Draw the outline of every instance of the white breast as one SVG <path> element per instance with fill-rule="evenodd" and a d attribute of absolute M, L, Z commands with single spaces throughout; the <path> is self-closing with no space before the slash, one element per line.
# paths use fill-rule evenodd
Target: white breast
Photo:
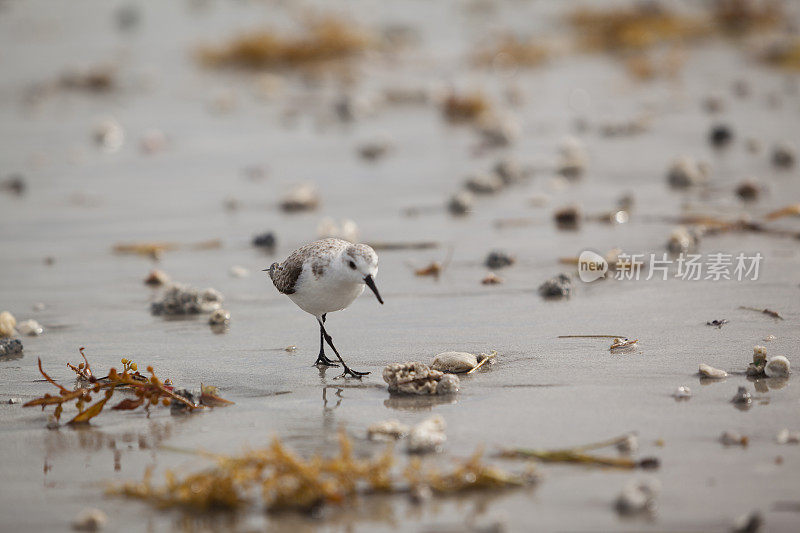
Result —
<path fill-rule="evenodd" d="M 295 285 L 295 292 L 289 296 L 301 309 L 315 316 L 344 309 L 350 305 L 355 299 L 363 293 L 365 285 L 361 283 L 354 283 L 324 274 L 318 277 L 314 275 L 309 267 L 305 266 Z"/>

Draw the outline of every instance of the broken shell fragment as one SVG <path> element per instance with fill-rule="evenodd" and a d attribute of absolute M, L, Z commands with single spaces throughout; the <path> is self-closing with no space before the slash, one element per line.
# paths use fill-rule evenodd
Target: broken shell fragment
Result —
<path fill-rule="evenodd" d="M 313 210 L 317 208 L 320 202 L 319 194 L 315 186 L 308 184 L 303 184 L 295 187 L 284 197 L 279 206 L 286 212 L 296 212 Z"/>
<path fill-rule="evenodd" d="M 118 151 L 124 143 L 125 134 L 123 128 L 117 121 L 112 118 L 108 118 L 101 121 L 94 127 L 93 134 L 94 141 L 105 151 L 110 153 Z"/>
<path fill-rule="evenodd" d="M 713 126 L 709 133 L 709 141 L 714 148 L 723 148 L 728 146 L 733 139 L 733 133 L 730 127 L 723 124 Z"/>
<path fill-rule="evenodd" d="M 800 431 L 791 431 L 787 428 L 783 428 L 777 435 L 776 438 L 776 442 L 781 445 L 788 444 L 800 444 Z"/>
<path fill-rule="evenodd" d="M 521 165 L 515 160 L 510 158 L 506 158 L 498 161 L 493 168 L 493 172 L 498 175 L 503 182 L 508 185 L 521 181 L 525 177 L 525 172 Z"/>
<path fill-rule="evenodd" d="M 748 202 L 757 200 L 761 192 L 761 188 L 753 181 L 743 181 L 736 189 L 736 195 L 742 200 Z"/>
<path fill-rule="evenodd" d="M 446 436 L 445 432 L 446 426 L 444 419 L 440 415 L 435 415 L 414 426 L 411 430 L 408 437 L 407 449 L 409 453 L 429 453 L 439 451 L 446 440 Z"/>
<path fill-rule="evenodd" d="M 690 252 L 696 249 L 699 240 L 696 234 L 683 226 L 679 226 L 673 230 L 669 237 L 667 244 L 667 248 L 670 253 L 677 255 Z"/>
<path fill-rule="evenodd" d="M 791 373 L 789 360 L 784 356 L 777 356 L 770 359 L 766 364 L 764 368 L 764 373 L 769 377 L 786 377 Z"/>
<path fill-rule="evenodd" d="M 495 285 L 503 283 L 503 279 L 499 277 L 495 274 L 493 272 L 489 272 L 481 281 L 482 285 Z"/>
<path fill-rule="evenodd" d="M 684 156 L 674 161 L 668 170 L 667 176 L 667 180 L 670 185 L 675 188 L 686 188 L 702 184 L 707 181 L 708 175 L 708 170 L 706 166 L 687 156 Z"/>
<path fill-rule="evenodd" d="M 367 430 L 367 436 L 369 440 L 378 441 L 392 441 L 404 438 L 409 434 L 410 430 L 409 426 L 405 425 L 394 419 L 371 424 Z"/>
<path fill-rule="evenodd" d="M 749 441 L 748 437 L 742 435 L 736 432 L 730 431 L 726 431 L 722 433 L 719 440 L 722 444 L 726 446 L 741 446 L 746 447 Z"/>
<path fill-rule="evenodd" d="M 731 400 L 732 403 L 739 404 L 746 404 L 748 405 L 752 403 L 752 399 L 751 394 L 747 391 L 746 387 L 738 387 L 737 392 Z"/>
<path fill-rule="evenodd" d="M 148 275 L 143 282 L 148 285 L 155 286 L 165 285 L 170 282 L 170 278 L 164 271 L 157 269 L 153 269 Z"/>
<path fill-rule="evenodd" d="M 541 296 L 545 298 L 557 299 L 558 298 L 567 298 L 571 296 L 572 290 L 572 282 L 569 276 L 562 273 L 546 281 L 539 286 L 538 291 Z"/>
<path fill-rule="evenodd" d="M 222 309 L 214 310 L 209 318 L 209 325 L 216 326 L 228 325 L 231 317 L 230 313 L 226 310 Z"/>
<path fill-rule="evenodd" d="M 679 386 L 673 393 L 673 397 L 677 400 L 688 400 L 692 395 L 691 389 L 687 386 Z"/>
<path fill-rule="evenodd" d="M 97 508 L 86 508 L 79 513 L 72 522 L 72 529 L 79 531 L 96 532 L 104 528 L 108 520 L 107 514 Z"/>
<path fill-rule="evenodd" d="M 633 515 L 643 513 L 649 513 L 655 510 L 657 496 L 660 492 L 660 484 L 655 480 L 642 480 L 631 482 L 625 486 L 615 501 L 615 508 L 620 515 Z"/>
<path fill-rule="evenodd" d="M 512 256 L 501 251 L 491 251 L 488 255 L 485 261 L 485 266 L 490 269 L 498 269 L 510 266 L 515 263 L 515 258 Z"/>
<path fill-rule="evenodd" d="M 721 379 L 727 377 L 727 372 L 723 370 L 712 367 L 706 364 L 700 364 L 698 372 L 701 377 L 715 379 Z"/>
<path fill-rule="evenodd" d="M 7 311 L 3 311 L 0 315 L 0 338 L 5 337 L 9 337 L 13 335 L 15 331 L 15 328 L 17 323 L 15 317 L 11 313 Z"/>
<path fill-rule="evenodd" d="M 773 165 L 779 168 L 789 168 L 793 167 L 796 161 L 796 153 L 793 147 L 786 143 L 781 143 L 774 147 L 772 155 L 772 161 Z"/>
<path fill-rule="evenodd" d="M 37 336 L 41 335 L 44 331 L 42 326 L 35 320 L 31 319 L 28 319 L 17 324 L 17 329 L 20 335 Z"/>
<path fill-rule="evenodd" d="M 358 153 L 362 159 L 372 162 L 376 161 L 389 153 L 392 147 L 392 143 L 385 139 L 364 143 L 357 148 Z"/>
<path fill-rule="evenodd" d="M 639 444 L 637 434 L 631 433 L 626 435 L 621 439 L 617 442 L 616 446 L 618 451 L 623 454 L 629 455 L 635 453 L 638 449 Z"/>
<path fill-rule="evenodd" d="M 557 173 L 564 177 L 573 179 L 581 177 L 584 174 L 588 159 L 584 145 L 579 139 L 572 137 L 568 137 L 563 139 L 559 147 L 560 158 L 557 167 Z"/>
<path fill-rule="evenodd" d="M 734 522 L 732 530 L 733 533 L 757 533 L 762 530 L 764 523 L 764 519 L 762 515 L 759 511 L 752 511 L 752 512 L 739 516 Z"/>
<path fill-rule="evenodd" d="M 448 394 L 458 392 L 459 381 L 456 376 L 432 369 L 428 365 L 418 362 L 396 363 L 385 367 L 383 371 L 383 379 L 388 385 L 389 391 L 393 393 L 424 395 Z"/>
<path fill-rule="evenodd" d="M 452 196 L 447 205 L 448 210 L 452 215 L 460 216 L 468 214 L 473 208 L 475 200 L 473 194 L 467 191 L 462 191 Z"/>
<path fill-rule="evenodd" d="M 582 219 L 582 214 L 581 209 L 577 206 L 566 206 L 554 212 L 554 219 L 556 226 L 560 229 L 575 229 L 579 226 Z"/>

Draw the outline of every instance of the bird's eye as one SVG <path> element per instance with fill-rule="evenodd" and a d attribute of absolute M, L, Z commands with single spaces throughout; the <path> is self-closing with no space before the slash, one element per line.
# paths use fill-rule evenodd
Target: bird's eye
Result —
<path fill-rule="evenodd" d="M 353 261 L 349 261 L 349 267 L 354 270 L 356 269 L 356 265 Z"/>

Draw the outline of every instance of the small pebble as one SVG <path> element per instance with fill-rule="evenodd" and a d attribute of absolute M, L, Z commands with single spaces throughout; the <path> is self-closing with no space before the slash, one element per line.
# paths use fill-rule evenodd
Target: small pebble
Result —
<path fill-rule="evenodd" d="M 768 342 L 770 342 L 776 340 L 776 336 L 771 334 L 763 338 L 763 341 Z"/>
<path fill-rule="evenodd" d="M 699 373 L 701 377 L 715 379 L 721 379 L 727 377 L 727 372 L 723 370 L 712 367 L 706 364 L 699 364 Z"/>
<path fill-rule="evenodd" d="M 72 529 L 79 531 L 91 531 L 89 532 L 99 531 L 104 528 L 108 520 L 107 514 L 97 508 L 86 508 L 79 513 L 72 522 Z"/>
<path fill-rule="evenodd" d="M 560 158 L 556 168 L 557 173 L 562 176 L 571 179 L 575 179 L 581 177 L 585 172 L 587 164 L 588 158 L 584 144 L 578 139 L 574 137 L 568 137 L 563 139 L 559 147 Z"/>
<path fill-rule="evenodd" d="M 571 296 L 572 290 L 572 282 L 569 276 L 562 273 L 546 281 L 539 286 L 538 291 L 541 296 L 545 298 L 567 298 Z"/>
<path fill-rule="evenodd" d="M 257 235 L 253 237 L 252 241 L 252 245 L 255 247 L 262 248 L 266 250 L 271 253 L 275 249 L 276 243 L 276 238 L 274 232 L 266 232 Z"/>
<path fill-rule="evenodd" d="M 732 403 L 739 404 L 746 404 L 748 405 L 752 403 L 752 399 L 751 394 L 747 391 L 746 387 L 738 387 L 737 392 L 731 400 Z"/>
<path fill-rule="evenodd" d="M 477 194 L 493 194 L 499 192 L 505 186 L 501 178 L 495 174 L 486 173 L 480 172 L 482 173 L 477 173 L 467 178 L 464 184 L 465 188 L 471 192 Z"/>
<path fill-rule="evenodd" d="M 27 183 L 21 174 L 13 174 L 6 179 L 0 182 L 0 190 L 5 190 L 15 195 L 20 196 L 26 192 L 27 188 Z"/>
<path fill-rule="evenodd" d="M 479 362 L 478 357 L 473 353 L 449 351 L 436 355 L 429 368 L 448 373 L 464 373 L 469 371 L 476 367 Z"/>
<path fill-rule="evenodd" d="M 746 447 L 749 441 L 748 437 L 742 435 L 736 432 L 726 431 L 722 433 L 719 440 L 722 444 L 726 446 L 741 446 Z"/>
<path fill-rule="evenodd" d="M 759 511 L 753 511 L 737 518 L 734 523 L 732 531 L 735 533 L 756 533 L 762 529 L 764 525 L 764 519 L 762 515 Z"/>
<path fill-rule="evenodd" d="M 772 161 L 773 165 L 779 168 L 790 168 L 794 166 L 796 161 L 796 152 L 792 146 L 786 143 L 781 143 L 774 147 L 772 155 Z"/>
<path fill-rule="evenodd" d="M 117 121 L 112 118 L 107 118 L 98 123 L 94 128 L 93 133 L 94 142 L 99 145 L 103 150 L 110 153 L 118 151 L 124 143 L 125 135 L 123 128 Z"/>
<path fill-rule="evenodd" d="M 679 386 L 673 393 L 673 397 L 677 400 L 688 400 L 692 395 L 691 389 L 687 386 Z"/>
<path fill-rule="evenodd" d="M 635 434 L 632 433 L 625 436 L 625 438 L 621 440 L 616 444 L 617 450 L 621 453 L 627 455 L 635 454 L 639 447 L 638 438 Z"/>
<path fill-rule="evenodd" d="M 498 161 L 493 168 L 493 172 L 507 185 L 519 182 L 524 178 L 525 172 L 521 165 L 516 160 L 507 158 Z"/>
<path fill-rule="evenodd" d="M 17 329 L 20 335 L 37 336 L 41 335 L 44 331 L 42 326 L 35 320 L 31 319 L 28 319 L 17 324 Z"/>
<path fill-rule="evenodd" d="M 174 283 L 166 287 L 161 300 L 151 303 L 151 314 L 156 315 L 181 315 L 205 313 L 210 313 L 221 308 L 223 297 L 220 292 L 210 288 L 201 291 L 190 286 Z"/>
<path fill-rule="evenodd" d="M 303 184 L 295 187 L 281 200 L 280 207 L 287 212 L 296 212 L 314 210 L 319 206 L 320 201 L 319 194 L 315 186 L 308 184 Z"/>
<path fill-rule="evenodd" d="M 153 286 L 159 286 L 168 284 L 170 282 L 170 278 L 164 271 L 157 269 L 153 269 L 144 280 L 145 284 Z"/>
<path fill-rule="evenodd" d="M 764 373 L 769 377 L 786 377 L 791 373 L 789 360 L 784 356 L 775 356 L 768 361 L 764 369 Z"/>
<path fill-rule="evenodd" d="M 392 143 L 387 140 L 378 140 L 376 141 L 368 142 L 361 145 L 356 149 L 361 158 L 367 161 L 373 162 L 382 158 L 389 153 L 392 147 Z"/>
<path fill-rule="evenodd" d="M 706 166 L 687 156 L 684 156 L 674 161 L 668 170 L 667 176 L 667 180 L 670 185 L 675 188 L 686 188 L 699 185 L 706 182 L 708 178 L 708 170 Z"/>
<path fill-rule="evenodd" d="M 788 444 L 800 444 L 800 431 L 791 431 L 787 428 L 783 428 L 777 435 L 776 438 L 776 442 L 781 445 Z"/>
<path fill-rule="evenodd" d="M 17 323 L 15 317 L 11 313 L 7 311 L 3 311 L 0 315 L 0 338 L 5 337 L 9 337 L 15 334 L 15 328 Z"/>
<path fill-rule="evenodd" d="M 479 123 L 478 130 L 479 134 L 481 135 L 486 146 L 495 148 L 508 146 L 517 140 L 521 133 L 521 128 L 519 124 L 513 117 L 509 116 L 498 117 L 493 116 Z"/>
<path fill-rule="evenodd" d="M 556 210 L 553 216 L 556 226 L 560 229 L 575 229 L 580 225 L 582 218 L 582 214 L 581 209 L 577 206 L 567 206 L 560 209 Z"/>
<path fill-rule="evenodd" d="M 655 511 L 656 499 L 660 491 L 660 484 L 655 480 L 642 480 L 638 481 L 632 481 L 625 486 L 615 501 L 615 508 L 620 515 L 633 515 L 643 513 L 649 513 Z"/>
<path fill-rule="evenodd" d="M 493 251 L 488 254 L 484 264 L 488 269 L 498 269 L 510 266 L 515 263 L 515 258 L 512 256 L 501 251 Z"/>
<path fill-rule="evenodd" d="M 706 325 L 710 326 L 714 326 L 720 329 L 726 324 L 730 322 L 726 319 L 716 319 L 706 323 Z"/>
<path fill-rule="evenodd" d="M 22 403 L 22 399 L 20 398 L 10 398 L 7 403 L 12 405 Z"/>
<path fill-rule="evenodd" d="M 450 198 L 447 205 L 447 209 L 452 215 L 461 216 L 465 215 L 472 211 L 475 202 L 473 194 L 467 191 L 461 191 Z"/>
<path fill-rule="evenodd" d="M 757 200 L 760 194 L 761 190 L 759 186 L 755 182 L 751 181 L 745 181 L 740 184 L 736 189 L 736 193 L 739 198 L 744 201 L 753 201 Z"/>
<path fill-rule="evenodd" d="M 716 125 L 709 131 L 709 142 L 716 148 L 723 148 L 728 146 L 733 139 L 733 133 L 730 127 L 726 125 Z"/>
<path fill-rule="evenodd" d="M 667 250 L 674 255 L 684 254 L 693 251 L 697 248 L 699 239 L 695 233 L 683 226 L 679 226 L 673 230 L 668 239 L 667 246 Z"/>
<path fill-rule="evenodd" d="M 222 309 L 217 309 L 210 314 L 209 321 L 209 325 L 215 326 L 228 325 L 231 317 L 230 313 L 226 310 Z"/>

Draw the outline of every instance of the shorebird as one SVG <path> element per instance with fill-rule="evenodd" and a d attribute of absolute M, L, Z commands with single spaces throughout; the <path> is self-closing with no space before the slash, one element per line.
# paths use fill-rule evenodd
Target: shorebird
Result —
<path fill-rule="evenodd" d="M 325 341 L 335 353 L 344 370 L 341 376 L 359 378 L 370 373 L 354 371 L 348 367 L 334 345 L 324 326 L 327 313 L 345 309 L 363 292 L 365 286 L 369 287 L 377 298 L 380 304 L 384 303 L 375 284 L 374 278 L 377 273 L 378 256 L 370 246 L 363 244 L 354 244 L 337 238 L 329 238 L 310 243 L 296 250 L 282 263 L 274 263 L 266 270 L 278 291 L 286 295 L 299 307 L 316 318 L 320 328 L 320 350 L 315 365 L 339 367 L 335 361 L 325 356 L 324 347 Z"/>

